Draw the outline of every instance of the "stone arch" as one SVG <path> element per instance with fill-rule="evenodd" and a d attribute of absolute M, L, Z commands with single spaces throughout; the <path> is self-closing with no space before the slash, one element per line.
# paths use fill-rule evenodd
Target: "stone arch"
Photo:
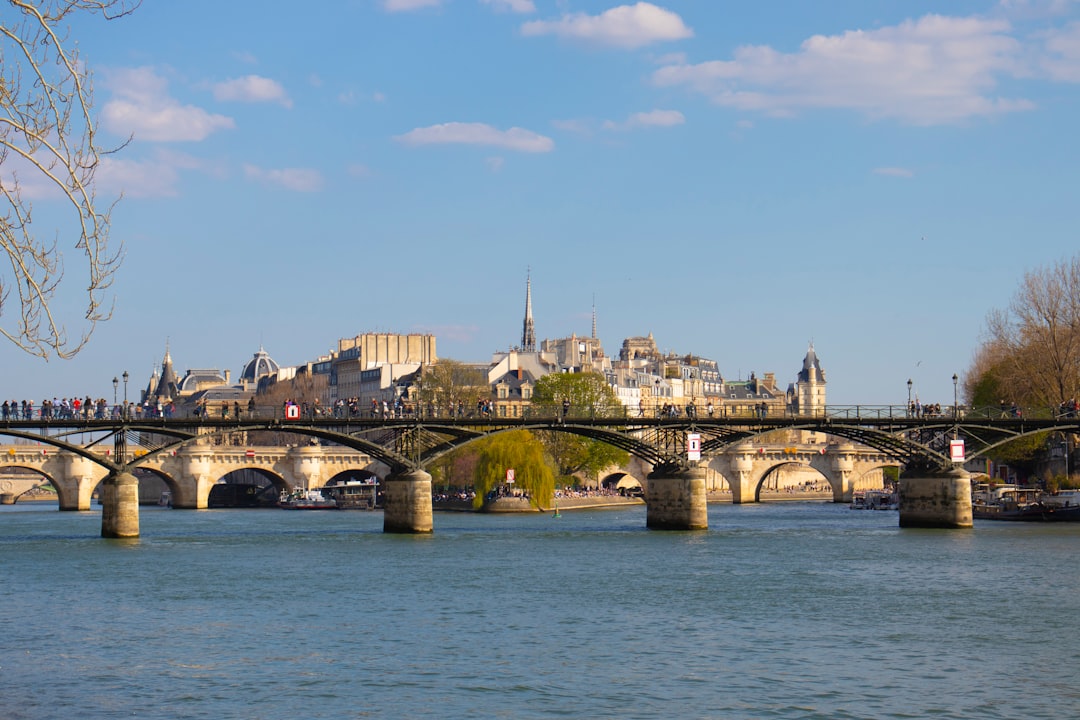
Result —
<path fill-rule="evenodd" d="M 242 507 L 261 507 L 274 504 L 282 492 L 291 489 L 283 477 L 262 467 L 254 466 L 233 468 L 216 478 L 207 490 L 206 507 L 211 508 Z"/>
<path fill-rule="evenodd" d="M 264 507 L 274 504 L 283 492 L 294 490 L 285 478 L 267 468 L 252 464 L 233 467 L 226 473 L 216 477 L 211 485 L 206 486 L 205 507 L 215 508 L 224 507 Z"/>
<path fill-rule="evenodd" d="M 25 495 L 43 485 L 49 485 L 56 489 L 58 498 L 60 492 L 52 477 L 40 468 L 18 463 L 0 462 L 0 470 L 22 470 L 29 471 L 25 474 L 11 475 L 0 479 L 0 496 L 5 504 L 15 504 Z"/>
<path fill-rule="evenodd" d="M 623 495 L 636 495 L 644 492 L 643 484 L 640 479 L 629 473 L 620 470 L 611 473 L 601 478 L 600 482 L 600 486 L 606 489 L 615 491 Z"/>
<path fill-rule="evenodd" d="M 757 481 L 754 491 L 754 502 L 762 502 L 763 492 L 767 499 L 780 499 L 787 493 L 794 493 L 796 488 L 807 488 L 806 483 L 814 483 L 813 487 L 819 488 L 823 485 L 827 486 L 827 490 L 821 493 L 828 492 L 830 501 L 836 494 L 838 486 L 833 477 L 811 464 L 795 460 L 776 462 L 765 468 Z M 774 487 L 769 489 L 770 480 L 774 481 Z"/>

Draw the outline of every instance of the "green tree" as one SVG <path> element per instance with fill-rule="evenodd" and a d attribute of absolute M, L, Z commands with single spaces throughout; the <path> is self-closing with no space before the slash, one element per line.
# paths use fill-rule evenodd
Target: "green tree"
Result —
<path fill-rule="evenodd" d="M 533 506 L 542 507 L 550 504 L 554 494 L 554 473 L 545 458 L 543 445 L 527 430 L 518 429 L 497 433 L 476 443 L 479 454 L 474 477 L 474 486 L 476 493 L 475 506 L 480 507 L 485 496 L 494 488 L 506 482 L 506 471 L 512 468 L 515 472 L 515 485 L 527 493 Z"/>
<path fill-rule="evenodd" d="M 561 415 L 564 401 L 569 401 L 569 417 L 619 417 L 625 415 L 625 410 L 612 389 L 603 376 L 597 373 L 553 373 L 542 377 L 538 380 L 534 389 L 532 402 L 537 412 L 545 416 Z"/>
<path fill-rule="evenodd" d="M 568 433 L 556 431 L 543 431 L 539 436 L 547 451 L 554 461 L 558 475 L 565 478 L 578 475 L 582 475 L 596 481 L 600 472 L 613 465 L 618 466 L 624 465 L 629 459 L 629 453 L 605 442 Z"/>
<path fill-rule="evenodd" d="M 0 275 L 0 333 L 25 352 L 44 358 L 73 356 L 85 345 L 97 324 L 110 318 L 112 309 L 103 296 L 120 264 L 121 253 L 108 247 L 112 203 L 98 203 L 95 177 L 105 150 L 100 146 L 96 132 L 91 74 L 67 34 L 66 23 L 78 14 L 99 15 L 108 20 L 132 12 L 138 0 L 7 0 L 4 18 L 0 19 L 0 245 L 7 256 L 9 270 Z M 39 238 L 33 218 L 33 196 L 58 198 L 68 215 L 59 217 L 64 226 L 55 228 L 56 235 L 74 239 L 73 248 L 83 256 L 82 275 L 74 287 L 83 295 L 79 334 L 69 338 L 64 322 L 54 309 L 64 274 L 63 252 L 53 240 Z"/>
<path fill-rule="evenodd" d="M 542 415 L 561 415 L 564 399 L 569 401 L 568 417 L 619 417 L 625 415 L 625 409 L 604 377 L 597 373 L 561 373 L 547 375 L 539 379 L 534 390 L 533 403 Z M 555 463 L 559 476 L 566 477 L 582 474 L 593 479 L 607 466 L 624 464 L 630 456 L 625 451 L 598 440 L 556 431 L 540 433 L 540 438 Z"/>

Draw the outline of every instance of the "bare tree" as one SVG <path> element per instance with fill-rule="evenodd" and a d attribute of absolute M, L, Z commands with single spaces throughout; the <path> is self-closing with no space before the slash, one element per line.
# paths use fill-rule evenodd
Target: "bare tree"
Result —
<path fill-rule="evenodd" d="M 1012 396 L 1011 400 L 1028 405 L 1053 406 L 1080 394 L 1080 256 L 1050 266 L 1027 272 L 1007 310 L 992 310 L 987 319 L 987 339 L 978 353 L 967 384 L 969 393 L 974 385 L 983 382 L 986 372 L 992 373 L 997 386 Z"/>
<path fill-rule="evenodd" d="M 9 259 L 10 274 L 0 271 L 0 333 L 26 352 L 36 356 L 69 358 L 83 348 L 98 323 L 111 318 L 112 306 L 102 298 L 120 264 L 121 250 L 109 248 L 110 217 L 114 203 L 99 204 L 95 189 L 95 176 L 105 151 L 98 143 L 92 101 L 91 75 L 66 35 L 66 23 L 79 12 L 111 19 L 131 13 L 140 0 L 7 0 L 8 9 L 0 23 L 0 245 Z M 62 199 L 70 226 L 55 229 L 56 237 L 68 240 L 69 231 L 75 249 L 82 253 L 86 277 L 78 284 L 85 289 L 82 329 L 71 339 L 53 303 L 64 276 L 63 253 L 56 239 L 42 239 L 36 231 L 30 199 L 45 192 Z"/>

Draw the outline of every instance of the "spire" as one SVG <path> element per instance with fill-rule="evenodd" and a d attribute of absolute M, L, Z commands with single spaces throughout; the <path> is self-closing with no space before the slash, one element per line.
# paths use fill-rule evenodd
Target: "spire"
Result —
<path fill-rule="evenodd" d="M 527 275 L 526 303 L 521 344 L 522 350 L 526 352 L 535 352 L 536 348 L 536 341 L 533 317 L 532 313 L 531 292 L 531 268 Z"/>
<path fill-rule="evenodd" d="M 592 331 L 591 335 L 593 339 L 597 339 L 597 320 L 595 300 L 595 294 L 593 295 L 592 316 Z"/>

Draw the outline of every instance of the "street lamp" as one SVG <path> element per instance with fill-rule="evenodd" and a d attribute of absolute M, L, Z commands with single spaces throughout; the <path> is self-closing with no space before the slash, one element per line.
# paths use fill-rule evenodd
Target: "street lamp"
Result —
<path fill-rule="evenodd" d="M 115 375 L 112 382 L 114 390 L 114 408 L 117 403 L 117 392 L 119 384 L 119 380 Z"/>
<path fill-rule="evenodd" d="M 907 381 L 908 402 L 907 403 L 907 412 L 910 417 L 912 408 L 912 391 L 913 381 L 909 378 Z"/>
<path fill-rule="evenodd" d="M 954 420 L 958 419 L 958 397 L 957 390 L 958 376 L 955 372 L 952 377 L 952 381 L 954 386 L 954 403 L 953 408 Z"/>
<path fill-rule="evenodd" d="M 129 373 L 125 370 L 122 375 L 124 386 L 124 399 L 123 414 L 126 419 L 128 415 L 128 387 Z"/>

